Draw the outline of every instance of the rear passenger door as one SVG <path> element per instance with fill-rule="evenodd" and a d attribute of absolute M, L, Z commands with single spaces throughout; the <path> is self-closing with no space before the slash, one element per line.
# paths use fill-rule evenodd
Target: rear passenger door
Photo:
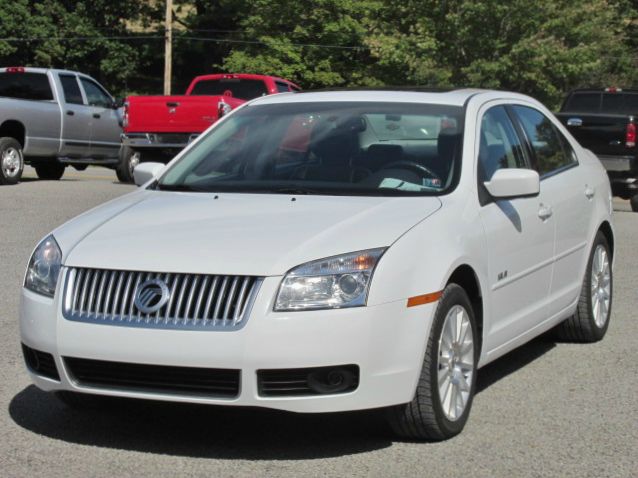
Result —
<path fill-rule="evenodd" d="M 87 106 L 79 85 L 77 76 L 73 74 L 59 74 L 59 78 L 62 89 L 63 96 L 62 111 L 62 131 L 61 135 L 62 141 L 60 156 L 71 158 L 81 158 L 88 157 L 90 153 L 90 143 L 92 114 L 91 109 Z"/>
<path fill-rule="evenodd" d="M 588 239 L 589 221 L 592 216 L 593 198 L 597 192 L 578 163 L 576 154 L 568 140 L 562 133 L 555 122 L 542 112 L 530 106 L 514 105 L 512 109 L 531 150 L 534 166 L 541 178 L 540 188 L 543 196 L 556 224 L 554 260 L 554 268 L 550 293 L 550 316 L 560 312 L 574 303 L 577 299 L 580 291 L 584 268 L 588 255 Z"/>
<path fill-rule="evenodd" d="M 553 263 L 555 219 L 547 215 L 545 207 L 546 199 L 542 191 L 539 196 L 507 199 L 494 199 L 487 192 L 483 183 L 489 180 L 498 169 L 509 168 L 531 168 L 524 141 L 512 121 L 507 105 L 501 104 L 489 108 L 480 115 L 480 145 L 478 149 L 477 173 L 481 221 L 485 232 L 490 296 L 488 315 L 491 319 L 486 334 L 486 350 L 490 353 L 520 336 L 546 319 Z"/>

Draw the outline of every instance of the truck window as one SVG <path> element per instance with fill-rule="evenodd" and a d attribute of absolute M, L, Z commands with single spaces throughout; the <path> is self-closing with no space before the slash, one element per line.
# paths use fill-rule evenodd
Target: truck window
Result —
<path fill-rule="evenodd" d="M 602 97 L 602 105 L 601 112 L 607 114 L 634 114 L 638 113 L 638 93 L 604 93 Z"/>
<path fill-rule="evenodd" d="M 4 72 L 0 74 L 0 97 L 4 97 L 29 100 L 53 100 L 52 90 L 47 75 L 43 73 L 15 72 L 8 73 Z"/>
<path fill-rule="evenodd" d="M 571 147 L 566 151 L 568 145 L 567 141 L 548 118 L 540 112 L 530 107 L 518 106 L 513 106 L 514 111 L 519 120 L 528 139 L 531 144 L 536 156 L 538 173 L 542 176 L 552 173 L 577 163 L 576 157 L 571 152 Z"/>
<path fill-rule="evenodd" d="M 64 75 L 60 74 L 59 76 L 61 82 L 66 104 L 77 104 L 81 105 L 84 103 L 80 89 L 75 75 Z"/>
<path fill-rule="evenodd" d="M 289 86 L 285 83 L 277 81 L 276 83 L 276 87 L 278 92 L 288 92 L 290 91 Z"/>
<path fill-rule="evenodd" d="M 595 113 L 599 111 L 601 99 L 601 93 L 597 92 L 577 92 L 570 95 L 562 110 L 568 112 L 586 112 Z"/>
<path fill-rule="evenodd" d="M 193 95 L 209 95 L 211 96 L 226 95 L 245 100 L 249 100 L 260 96 L 267 95 L 268 93 L 265 83 L 261 80 L 230 78 L 223 78 L 219 79 L 198 81 L 194 86 L 190 94 Z"/>
<path fill-rule="evenodd" d="M 88 103 L 90 106 L 94 106 L 107 108 L 110 107 L 112 102 L 110 97 L 94 82 L 86 78 L 81 78 L 81 81 L 84 88 Z"/>

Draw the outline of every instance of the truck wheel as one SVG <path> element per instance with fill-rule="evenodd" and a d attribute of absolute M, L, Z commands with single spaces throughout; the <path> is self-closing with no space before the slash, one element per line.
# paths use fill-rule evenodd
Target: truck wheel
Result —
<path fill-rule="evenodd" d="M 22 149 L 22 147 L 18 141 L 13 138 L 8 137 L 0 138 L 0 184 L 15 184 L 19 182 L 23 172 L 24 166 L 24 159 Z"/>
<path fill-rule="evenodd" d="M 449 438 L 461 432 L 468 418 L 475 390 L 476 380 L 476 370 L 479 354 L 479 337 L 472 305 L 464 289 L 455 284 L 450 284 L 445 289 L 437 307 L 427 345 L 420 376 L 414 396 L 410 403 L 392 407 L 387 410 L 389 424 L 396 434 L 404 438 L 416 440 L 441 440 Z"/>
<path fill-rule="evenodd" d="M 33 165 L 36 171 L 38 178 L 44 180 L 59 180 L 63 176 L 66 166 L 60 162 L 56 159 L 52 158 L 52 159 L 42 162 L 38 162 Z"/>
<path fill-rule="evenodd" d="M 133 149 L 127 146 L 123 146 L 120 148 L 119 163 L 116 169 L 116 174 L 119 181 L 123 183 L 133 183 L 134 179 L 133 172 L 136 166 L 140 163 L 141 157 L 141 152 Z"/>
<path fill-rule="evenodd" d="M 630 199 L 630 203 L 631 205 L 632 211 L 637 212 L 638 212 L 638 194 L 634 194 Z"/>

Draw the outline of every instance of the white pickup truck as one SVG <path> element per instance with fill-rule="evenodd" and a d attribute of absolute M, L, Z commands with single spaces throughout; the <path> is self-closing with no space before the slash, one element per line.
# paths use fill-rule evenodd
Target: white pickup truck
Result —
<path fill-rule="evenodd" d="M 25 163 L 33 166 L 39 178 L 56 180 L 61 178 L 68 164 L 80 170 L 91 164 L 113 167 L 117 165 L 120 146 L 121 124 L 121 114 L 112 96 L 97 82 L 89 76 L 74 71 L 21 67 L 0 68 L 0 184 L 14 184 L 20 181 Z"/>

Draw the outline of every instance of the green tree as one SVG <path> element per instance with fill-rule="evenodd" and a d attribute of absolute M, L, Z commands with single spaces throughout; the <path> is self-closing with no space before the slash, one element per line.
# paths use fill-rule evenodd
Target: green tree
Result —
<path fill-rule="evenodd" d="M 282 0 L 275 5 L 267 0 L 255 0 L 247 3 L 251 6 L 243 11 L 248 13 L 239 23 L 244 33 L 243 40 L 253 42 L 244 44 L 238 43 L 220 65 L 227 70 L 279 75 L 298 82 L 306 88 L 317 87 L 366 84 L 378 82 L 369 67 L 374 64 L 363 42 L 371 27 L 371 20 L 381 8 L 381 2 L 374 0 L 359 1 L 351 0 L 316 0 L 305 6 L 294 0 Z"/>
<path fill-rule="evenodd" d="M 3 64 L 64 68 L 77 70 L 90 74 L 106 84 L 114 93 L 121 93 L 127 89 L 129 79 L 139 74 L 142 55 L 135 41 L 120 39 L 131 34 L 127 29 L 130 22 L 149 22 L 155 12 L 149 4 L 119 0 L 68 1 L 54 0 L 31 1 L 25 0 L 0 1 L 0 38 L 8 38 L 12 40 L 0 40 L 0 56 Z M 161 40 L 155 40 L 156 44 L 162 45 Z"/>

